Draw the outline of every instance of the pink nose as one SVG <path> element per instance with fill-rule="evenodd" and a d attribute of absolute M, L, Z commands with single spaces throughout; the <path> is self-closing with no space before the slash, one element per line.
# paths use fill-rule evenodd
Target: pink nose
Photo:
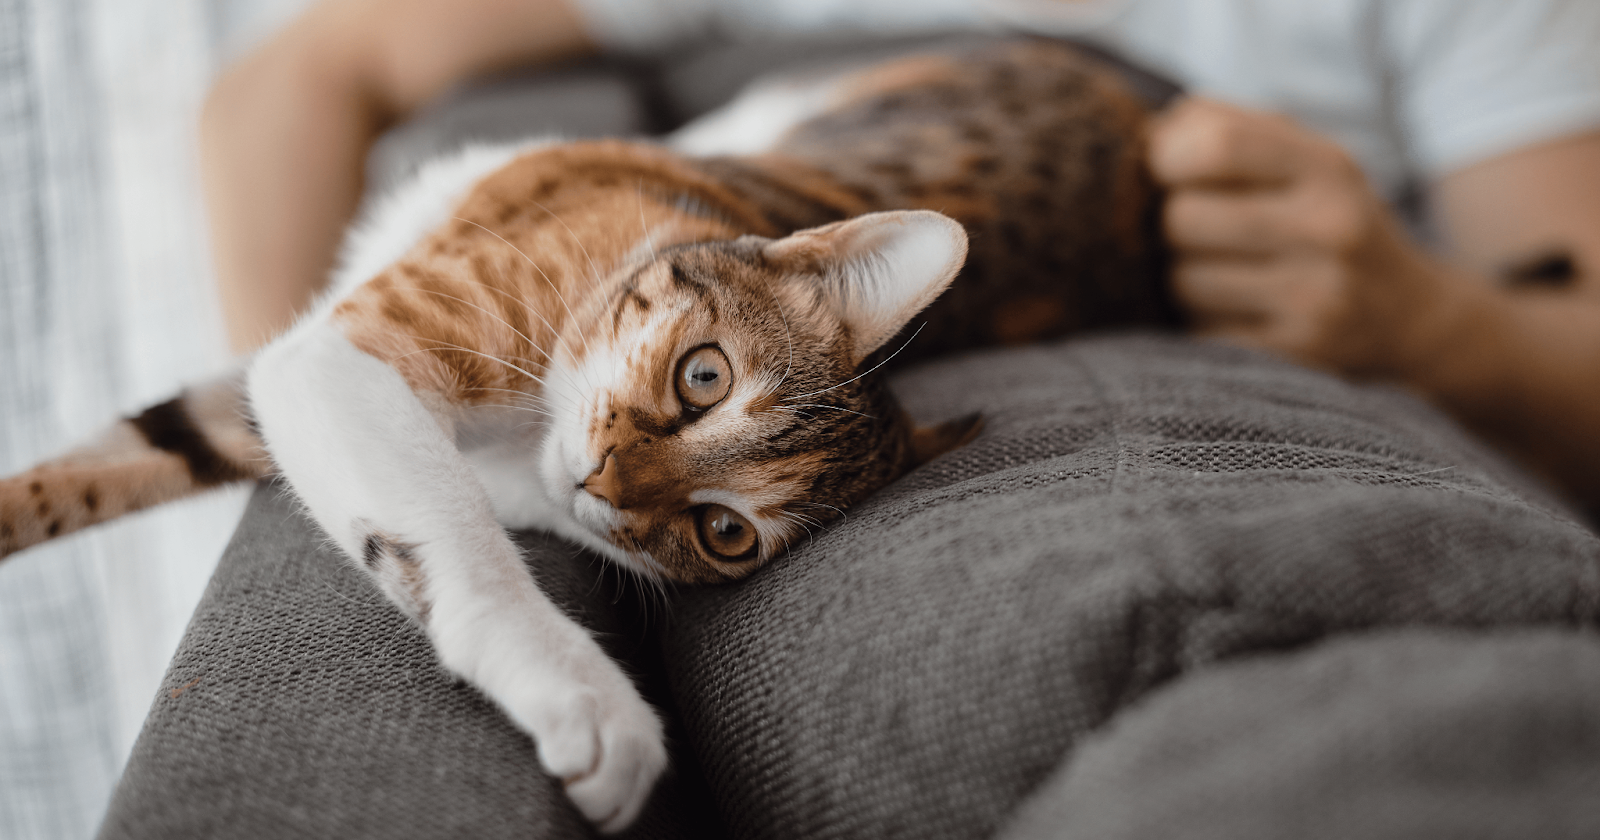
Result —
<path fill-rule="evenodd" d="M 608 454 L 601 468 L 586 478 L 582 487 L 591 495 L 606 501 L 616 508 L 622 509 L 622 496 L 618 462 L 615 454 Z"/>

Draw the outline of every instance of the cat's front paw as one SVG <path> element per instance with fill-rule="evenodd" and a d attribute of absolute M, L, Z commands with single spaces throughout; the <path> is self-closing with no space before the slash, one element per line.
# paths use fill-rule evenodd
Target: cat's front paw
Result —
<path fill-rule="evenodd" d="M 627 827 L 639 815 L 667 761 L 661 722 L 651 707 L 642 699 L 627 678 L 618 671 L 589 680 L 573 680 L 557 691 L 548 684 L 522 698 L 501 698 L 514 721 L 535 738 L 539 758 L 546 771 L 563 780 L 567 795 L 584 815 L 607 834 Z M 609 660 L 605 665 L 615 671 Z"/>

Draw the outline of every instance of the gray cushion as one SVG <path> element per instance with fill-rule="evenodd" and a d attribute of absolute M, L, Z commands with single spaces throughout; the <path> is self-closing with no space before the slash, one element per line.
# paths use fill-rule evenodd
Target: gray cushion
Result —
<path fill-rule="evenodd" d="M 1032 796 L 1002 839 L 1091 838 L 1095 840 L 1274 840 L 1278 838 L 1392 840 L 1425 837 L 1507 840 L 1600 838 L 1600 642 L 1594 636 L 1548 632 L 1444 633 L 1412 630 L 1336 640 L 1302 655 L 1257 657 L 1199 673 L 1152 695 L 1081 746 L 1079 755 Z"/>

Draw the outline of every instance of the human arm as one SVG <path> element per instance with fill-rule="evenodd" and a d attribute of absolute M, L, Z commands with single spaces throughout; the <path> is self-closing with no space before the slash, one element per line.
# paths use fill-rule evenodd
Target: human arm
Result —
<path fill-rule="evenodd" d="M 1600 510 L 1600 133 L 1526 147 L 1443 176 L 1433 193 L 1448 250 L 1432 255 L 1410 239 L 1343 149 L 1282 117 L 1193 98 L 1174 107 L 1151 132 L 1151 165 L 1158 179 L 1172 191 L 1163 222 L 1176 252 L 1173 287 L 1203 334 L 1264 348 L 1355 377 L 1395 381 L 1410 385 L 1592 507 Z M 1552 247 L 1566 250 L 1578 275 L 1567 287 L 1556 289 L 1507 288 L 1491 275 Z"/>
<path fill-rule="evenodd" d="M 250 351 L 285 328 L 323 285 L 342 235 L 361 198 L 365 155 L 378 134 L 448 87 L 472 77 L 519 64 L 552 61 L 591 52 L 594 48 L 567 0 L 327 0 L 312 7 L 285 30 L 226 72 L 207 97 L 201 123 L 202 164 L 220 296 L 232 346 L 237 353 Z"/>

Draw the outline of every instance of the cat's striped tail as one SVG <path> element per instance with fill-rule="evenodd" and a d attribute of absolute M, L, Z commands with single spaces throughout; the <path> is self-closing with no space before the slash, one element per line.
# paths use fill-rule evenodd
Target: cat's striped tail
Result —
<path fill-rule="evenodd" d="M 227 483 L 263 477 L 273 469 L 249 420 L 244 395 L 244 374 L 240 372 L 184 390 L 179 396 L 118 422 L 94 441 L 12 477 L 0 479 L 0 558 L 53 538 L 125 514 L 195 494 Z"/>

